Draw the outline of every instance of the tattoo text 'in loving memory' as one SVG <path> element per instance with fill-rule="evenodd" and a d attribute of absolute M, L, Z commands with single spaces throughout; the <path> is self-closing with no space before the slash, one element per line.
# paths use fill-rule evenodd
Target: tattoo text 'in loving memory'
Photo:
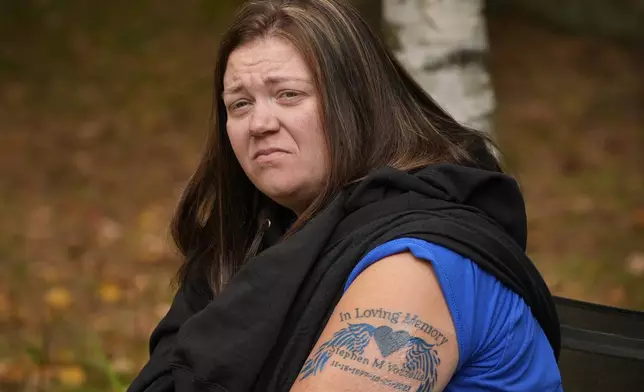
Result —
<path fill-rule="evenodd" d="M 366 318 L 377 318 L 385 320 L 393 324 L 401 324 L 415 327 L 417 329 L 427 334 L 437 341 L 437 346 L 441 346 L 448 341 L 448 338 L 439 330 L 435 328 L 430 324 L 420 319 L 418 315 L 405 312 L 402 318 L 403 312 L 394 312 L 381 308 L 377 308 L 365 309 L 355 308 L 355 312 L 340 312 L 340 320 L 341 322 Z"/>

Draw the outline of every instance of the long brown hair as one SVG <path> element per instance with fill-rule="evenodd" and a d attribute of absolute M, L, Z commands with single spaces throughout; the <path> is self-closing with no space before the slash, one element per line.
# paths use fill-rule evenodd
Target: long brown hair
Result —
<path fill-rule="evenodd" d="M 365 176 L 374 169 L 388 165 L 403 171 L 439 162 L 475 165 L 482 158 L 496 165 L 486 146 L 492 143 L 484 134 L 460 125 L 425 93 L 404 70 L 352 6 L 340 0 L 254 0 L 244 4 L 221 42 L 214 73 L 213 112 L 213 130 L 198 168 L 186 188 L 173 220 L 172 235 L 186 261 L 177 275 L 183 285 L 193 273 L 206 277 L 213 292 L 217 294 L 246 261 L 257 252 L 265 220 L 280 207 L 259 192 L 248 179 L 238 163 L 226 135 L 226 111 L 222 101 L 223 79 L 229 55 L 239 46 L 260 38 L 275 37 L 287 40 L 300 51 L 312 73 L 320 101 L 321 121 L 326 134 L 330 168 L 324 189 L 290 228 L 290 232 L 298 229 L 317 213 L 347 184 Z"/>

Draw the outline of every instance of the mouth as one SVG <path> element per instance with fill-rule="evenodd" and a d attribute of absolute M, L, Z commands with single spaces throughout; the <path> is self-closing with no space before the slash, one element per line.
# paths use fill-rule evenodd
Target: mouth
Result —
<path fill-rule="evenodd" d="M 257 158 L 267 157 L 275 154 L 288 153 L 285 150 L 277 148 L 268 148 L 264 149 L 261 149 L 256 152 L 253 157 L 253 159 L 259 159 Z"/>

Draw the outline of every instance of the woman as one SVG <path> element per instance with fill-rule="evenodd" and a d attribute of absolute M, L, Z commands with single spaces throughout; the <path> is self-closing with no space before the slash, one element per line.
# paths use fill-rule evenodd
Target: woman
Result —
<path fill-rule="evenodd" d="M 557 317 L 548 289 L 525 253 L 526 225 L 523 201 L 515 181 L 501 173 L 483 135 L 459 125 L 414 83 L 350 6 L 338 0 L 268 0 L 245 3 L 221 44 L 215 72 L 214 101 L 214 129 L 204 156 L 183 197 L 174 221 L 174 237 L 186 261 L 179 274 L 180 286 L 172 307 L 151 336 L 151 358 L 129 391 L 557 391 L 562 389 L 557 365 L 559 337 Z"/>

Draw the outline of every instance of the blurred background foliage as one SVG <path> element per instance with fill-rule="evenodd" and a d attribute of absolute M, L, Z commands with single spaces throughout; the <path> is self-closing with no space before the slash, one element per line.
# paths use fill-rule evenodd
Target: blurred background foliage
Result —
<path fill-rule="evenodd" d="M 181 190 L 195 166 L 209 127 L 211 72 L 219 37 L 239 0 L 153 0 L 99 2 L 75 0 L 0 0 L 0 391 L 122 391 L 146 360 L 148 335 L 167 309 L 173 294 L 170 281 L 180 261 L 168 238 L 168 222 Z M 509 168 L 522 184 L 528 207 L 531 254 L 555 294 L 644 311 L 644 21 L 644 2 L 629 0 L 489 0 L 487 12 L 491 46 L 489 62 L 498 101 L 495 130 Z M 380 26 L 378 1 L 354 0 L 374 26 Z"/>

